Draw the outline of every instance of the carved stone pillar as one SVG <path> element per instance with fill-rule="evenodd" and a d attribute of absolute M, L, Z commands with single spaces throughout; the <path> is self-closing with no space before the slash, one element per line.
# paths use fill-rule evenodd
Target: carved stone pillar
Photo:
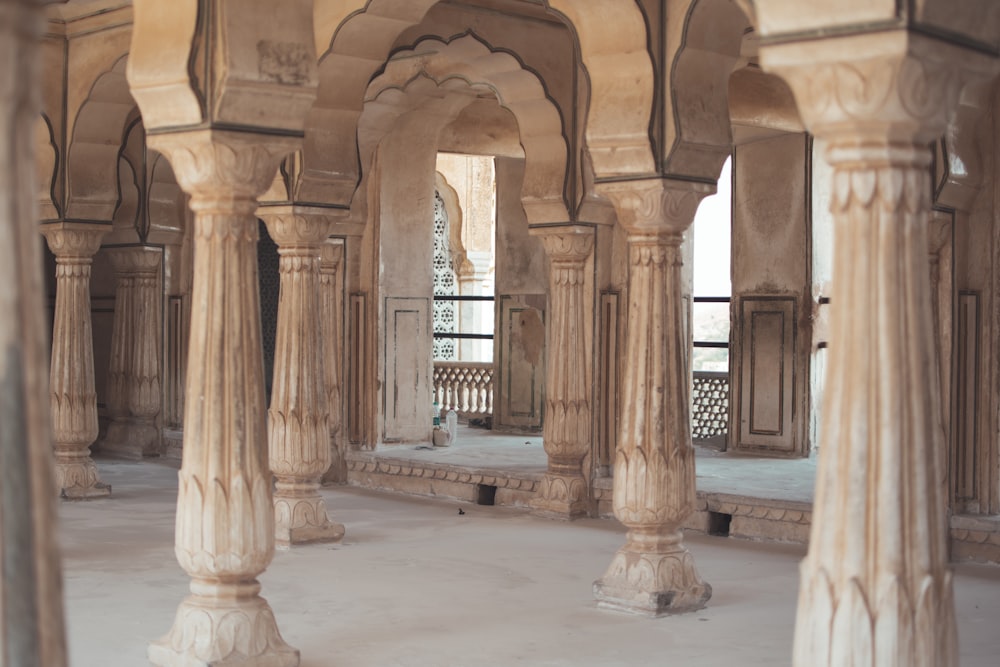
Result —
<path fill-rule="evenodd" d="M 171 633 L 149 647 L 149 658 L 155 665 L 177 667 L 235 664 L 262 667 L 293 667 L 299 664 L 298 651 L 284 643 L 268 603 L 259 594 L 258 578 L 274 556 L 274 515 L 265 428 L 264 386 L 257 267 L 257 196 L 269 186 L 282 156 L 296 148 L 295 139 L 215 130 L 149 135 L 149 145 L 168 156 L 181 187 L 190 195 L 194 219 L 194 269 L 184 424 L 184 445 L 179 480 L 175 552 L 182 568 L 191 576 L 191 594 L 179 606 Z"/>
<path fill-rule="evenodd" d="M 604 576 L 593 585 L 599 605 L 653 616 L 694 610 L 703 607 L 711 595 L 711 587 L 699 577 L 693 558 L 684 545 L 681 525 L 693 510 L 695 497 L 695 462 L 690 425 L 690 333 L 687 323 L 687 310 L 682 295 L 682 245 L 684 233 L 691 223 L 700 200 L 715 188 L 703 184 L 674 182 L 662 178 L 604 184 L 599 190 L 614 203 L 620 223 L 628 233 L 629 263 L 627 333 L 618 444 L 614 467 L 613 508 L 616 517 L 629 528 L 625 545 L 618 551 Z"/>
<path fill-rule="evenodd" d="M 44 300 L 34 181 L 35 147 L 33 128 L 40 106 L 37 83 L 43 81 L 38 43 L 45 26 L 40 2 L 0 0 L 0 239 L 0 381 L 0 512 L 2 516 L 0 546 L 3 568 L 0 590 L 4 610 L 0 615 L 0 657 L 3 664 L 30 667 L 66 667 L 66 654 L 59 549 L 57 545 L 51 421 L 47 383 L 47 332 L 42 307 Z"/>
<path fill-rule="evenodd" d="M 159 276 L 161 253 L 159 249 L 143 246 L 109 249 L 108 254 L 117 275 L 117 283 L 108 385 L 108 405 L 112 420 L 101 450 L 131 459 L 158 455 L 160 451 L 160 435 L 155 421 L 161 407 L 159 348 L 162 297 L 159 286 Z"/>
<path fill-rule="evenodd" d="M 89 450 L 98 435 L 98 421 L 94 371 L 90 292 L 91 264 L 103 237 L 111 225 L 61 222 L 42 224 L 42 231 L 56 259 L 56 296 L 52 340 L 50 391 L 56 460 L 56 482 L 62 496 L 69 499 L 83 499 L 109 496 L 111 487 L 101 482 Z"/>
<path fill-rule="evenodd" d="M 545 419 L 543 429 L 543 444 L 548 457 L 548 469 L 531 504 L 540 513 L 566 519 L 589 514 L 588 482 L 583 469 L 583 462 L 591 448 L 592 418 L 591 394 L 592 326 L 592 309 L 587 300 L 593 298 L 592 289 L 588 295 L 588 278 L 585 268 L 594 248 L 594 231 L 592 227 L 568 226 L 534 228 L 531 233 L 540 237 L 550 261 L 549 283 L 550 287 L 546 351 Z"/>
<path fill-rule="evenodd" d="M 321 216 L 300 213 L 292 207 L 262 207 L 258 212 L 279 248 L 280 294 L 278 309 L 273 381 L 269 421 L 270 467 L 276 478 L 274 502 L 276 539 L 280 546 L 338 540 L 344 536 L 344 527 L 330 520 L 319 492 L 320 478 L 330 465 L 329 396 L 326 391 L 321 324 L 320 279 L 320 247 L 329 232 L 328 220 Z"/>
<path fill-rule="evenodd" d="M 976 63 L 976 57 L 902 31 L 824 41 L 821 48 L 808 42 L 761 47 L 765 67 L 783 76 L 793 89 L 806 127 L 827 143 L 827 159 L 833 168 L 834 263 L 824 410 L 809 553 L 802 565 L 793 665 L 800 667 L 855 665 L 957 665 L 956 632 L 951 570 L 948 566 L 946 500 L 938 468 L 943 439 L 929 278 L 927 225 L 930 208 L 930 142 L 942 133 L 963 81 L 961 66 Z"/>
<path fill-rule="evenodd" d="M 342 360 L 344 340 L 343 333 L 344 312 L 342 270 L 345 246 L 342 240 L 332 239 L 323 243 L 320 249 L 319 278 L 321 336 L 322 340 L 326 390 L 328 398 L 331 463 L 323 477 L 324 482 L 346 482 L 346 463 L 343 449 L 346 431 L 344 425 Z"/>

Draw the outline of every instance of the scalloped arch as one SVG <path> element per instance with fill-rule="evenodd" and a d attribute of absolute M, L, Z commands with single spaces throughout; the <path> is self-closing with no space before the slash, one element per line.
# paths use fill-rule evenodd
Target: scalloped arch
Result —
<path fill-rule="evenodd" d="M 525 161 L 525 174 L 521 199 L 530 222 L 565 222 L 570 219 L 565 200 L 569 150 L 563 134 L 562 117 L 535 75 L 523 69 L 517 60 L 509 54 L 492 51 L 474 36 L 467 35 L 447 43 L 434 38 L 422 40 L 409 50 L 398 53 L 387 63 L 382 74 L 370 84 L 366 93 L 366 115 L 371 102 L 378 102 L 384 92 L 394 89 L 406 92 L 410 84 L 421 77 L 433 82 L 438 89 L 449 90 L 471 97 L 487 91 L 494 95 L 501 106 L 512 113 L 517 123 Z M 453 120 L 465 105 L 442 118 L 439 129 Z M 423 94 L 438 95 L 439 91 L 427 91 Z"/>
<path fill-rule="evenodd" d="M 300 195 L 305 200 L 339 202 L 347 201 L 359 178 L 359 163 L 354 131 L 362 111 L 362 95 L 372 77 L 385 62 L 396 39 L 406 29 L 420 22 L 437 0 L 316 0 L 314 7 L 314 35 L 320 59 L 318 96 L 306 122 L 308 142 L 304 155 L 305 171 Z M 655 169 L 649 131 L 655 82 L 651 60 L 646 48 L 648 37 L 643 14 L 636 3 L 617 0 L 544 0 L 544 5 L 567 22 L 576 35 L 591 91 L 585 133 L 596 178 L 651 174 Z"/>
<path fill-rule="evenodd" d="M 674 58 L 669 81 L 671 94 L 663 170 L 667 175 L 715 182 L 732 148 L 728 95 L 728 84 L 730 76 L 741 60 L 741 46 L 744 33 L 751 25 L 740 3 L 729 0 L 694 0 L 685 17 L 682 45 Z"/>
<path fill-rule="evenodd" d="M 111 220 L 118 202 L 118 156 L 129 120 L 137 107 L 130 93 L 125 75 L 127 55 L 119 58 L 111 68 L 96 79 L 86 100 L 77 114 L 67 154 L 67 192 L 66 217 L 73 219 L 107 222 Z"/>

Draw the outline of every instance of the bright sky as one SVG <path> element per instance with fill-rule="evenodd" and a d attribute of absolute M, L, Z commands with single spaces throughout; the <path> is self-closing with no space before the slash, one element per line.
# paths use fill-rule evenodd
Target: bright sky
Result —
<path fill-rule="evenodd" d="M 725 163 L 718 181 L 717 194 L 703 200 L 698 209 L 694 223 L 694 295 L 699 296 L 731 296 L 730 267 L 731 239 L 731 158 Z"/>

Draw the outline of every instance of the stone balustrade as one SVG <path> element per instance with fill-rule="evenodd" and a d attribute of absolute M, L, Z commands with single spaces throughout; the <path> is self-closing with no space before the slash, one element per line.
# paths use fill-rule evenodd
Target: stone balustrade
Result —
<path fill-rule="evenodd" d="M 459 415 L 477 417 L 493 414 L 493 400 L 494 394 L 493 377 L 494 373 L 493 364 L 489 362 L 471 362 L 450 361 L 446 362 L 435 362 L 433 375 L 434 395 L 442 414 L 446 414 L 449 410 L 455 410 Z"/>

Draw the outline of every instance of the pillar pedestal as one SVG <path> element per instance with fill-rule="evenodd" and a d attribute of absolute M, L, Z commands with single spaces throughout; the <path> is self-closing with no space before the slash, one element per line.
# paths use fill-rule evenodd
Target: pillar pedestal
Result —
<path fill-rule="evenodd" d="M 116 303 L 112 339 L 112 355 L 108 381 L 108 409 L 112 419 L 101 445 L 101 452 L 129 459 L 158 456 L 161 448 L 160 431 L 156 423 L 161 407 L 161 393 L 159 363 L 160 314 L 162 301 L 159 286 L 161 251 L 153 247 L 136 246 L 108 249 L 108 255 L 117 275 Z"/>
<path fill-rule="evenodd" d="M 91 261 L 110 225 L 60 222 L 42 224 L 42 233 L 56 258 L 56 294 L 50 377 L 50 391 L 56 464 L 56 484 L 62 497 L 74 500 L 107 497 L 111 492 L 111 487 L 101 482 L 95 465 L 90 455 L 90 447 L 98 436 L 97 402 L 95 389 L 90 292 Z"/>
<path fill-rule="evenodd" d="M 948 564 L 946 500 L 938 464 L 944 445 L 929 279 L 927 227 L 931 200 L 930 143 L 941 136 L 959 95 L 963 69 L 977 65 L 977 57 L 929 38 L 899 30 L 811 43 L 792 43 L 762 48 L 762 62 L 789 82 L 807 128 L 827 145 L 826 158 L 833 167 L 831 210 L 835 220 L 833 285 L 819 460 L 809 552 L 802 564 L 793 664 L 797 667 L 838 667 L 846 665 L 928 665 L 948 667 L 958 664 L 952 574 Z"/>
<path fill-rule="evenodd" d="M 181 566 L 192 578 L 191 595 L 180 604 L 170 634 L 149 646 L 149 660 L 162 667 L 205 667 L 227 665 L 246 667 L 297 667 L 299 653 L 283 641 L 268 603 L 260 596 L 258 578 L 273 558 L 275 528 L 265 426 L 264 390 L 257 266 L 257 196 L 271 184 L 280 159 L 298 146 L 296 139 L 208 129 L 148 136 L 149 145 L 168 157 L 181 187 L 190 195 L 194 221 L 194 269 L 184 424 L 185 441 L 179 478 L 175 552 Z"/>
<path fill-rule="evenodd" d="M 629 235 L 628 324 L 618 444 L 614 467 L 613 506 L 615 515 L 628 529 L 625 545 L 617 552 L 604 576 L 593 584 L 598 606 L 652 616 L 678 613 L 701 609 L 711 596 L 711 587 L 699 577 L 693 558 L 684 545 L 681 526 L 693 510 L 695 498 L 695 458 L 690 429 L 690 345 L 686 309 L 682 295 L 682 244 L 684 231 L 692 224 L 699 201 L 714 189 L 709 185 L 659 179 L 603 184 L 600 191 L 614 203 L 619 220 Z"/>
<path fill-rule="evenodd" d="M 541 238 L 550 262 L 549 281 L 550 289 L 546 349 L 546 408 L 543 429 L 543 445 L 548 457 L 548 468 L 531 503 L 536 513 L 557 518 L 570 519 L 591 514 L 589 483 L 583 469 L 584 459 L 591 450 L 592 436 L 591 380 L 593 293 L 588 287 L 586 267 L 594 246 L 594 228 L 585 226 L 567 225 L 533 228 L 530 233 Z"/>
<path fill-rule="evenodd" d="M 320 247 L 330 231 L 327 217 L 297 210 L 294 206 L 269 207 L 258 210 L 279 248 L 281 289 L 278 310 L 273 384 L 269 420 L 270 467 L 276 477 L 274 504 L 277 546 L 287 547 L 296 544 L 337 541 L 344 536 L 344 526 L 330 520 L 319 492 L 320 480 L 331 464 L 329 417 L 329 397 L 326 390 L 320 315 Z"/>

